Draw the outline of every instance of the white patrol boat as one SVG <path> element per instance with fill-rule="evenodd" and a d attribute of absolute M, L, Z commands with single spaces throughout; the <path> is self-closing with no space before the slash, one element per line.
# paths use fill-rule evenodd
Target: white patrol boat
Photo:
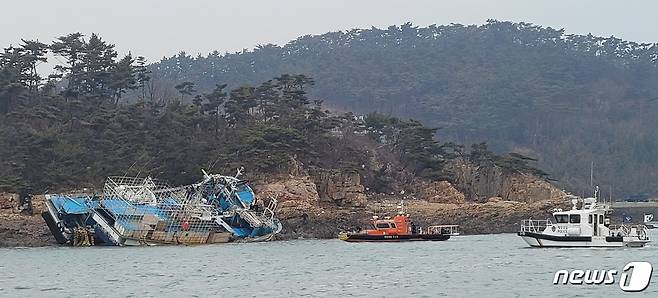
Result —
<path fill-rule="evenodd" d="M 598 194 L 598 186 L 593 197 L 583 199 L 574 196 L 570 196 L 573 206 L 571 210 L 565 211 L 557 208 L 553 214 L 554 224 L 552 220 L 524 220 L 518 233 L 526 243 L 533 247 L 642 247 L 650 241 L 647 234 L 647 228 L 643 225 L 610 225 L 610 217 L 612 210 L 609 204 L 602 204 L 597 202 Z M 578 210 L 577 203 L 581 203 L 582 207 Z"/>

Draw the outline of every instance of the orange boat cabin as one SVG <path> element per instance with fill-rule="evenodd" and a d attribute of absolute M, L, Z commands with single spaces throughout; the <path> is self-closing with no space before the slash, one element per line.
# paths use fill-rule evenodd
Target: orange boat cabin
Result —
<path fill-rule="evenodd" d="M 417 233 L 415 224 L 413 224 L 408 215 L 398 214 L 391 219 L 390 217 L 385 217 L 384 219 L 380 219 L 376 216 L 373 216 L 372 223 L 374 229 L 366 230 L 366 235 L 409 235 Z"/>

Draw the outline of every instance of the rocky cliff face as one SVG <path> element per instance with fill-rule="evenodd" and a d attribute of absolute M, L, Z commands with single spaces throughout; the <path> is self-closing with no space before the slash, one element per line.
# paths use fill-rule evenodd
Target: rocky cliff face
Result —
<path fill-rule="evenodd" d="M 271 198 L 278 200 L 278 209 L 277 216 L 283 219 L 302 217 L 307 217 L 317 211 L 321 207 L 319 206 L 320 198 L 316 185 L 309 176 L 286 176 L 270 182 L 265 182 L 254 185 L 254 190 L 260 200 L 267 200 Z"/>
<path fill-rule="evenodd" d="M 255 188 L 258 196 L 278 198 L 280 204 L 277 213 L 285 226 L 280 238 L 286 239 L 297 238 L 319 238 L 336 237 L 338 232 L 368 227 L 370 218 L 374 215 L 394 214 L 401 199 L 405 200 L 406 211 L 422 226 L 441 224 L 459 224 L 465 234 L 513 232 L 517 231 L 520 220 L 530 218 L 544 219 L 549 217 L 553 208 L 564 208 L 563 192 L 544 180 L 528 175 L 517 174 L 507 175 L 496 169 L 489 172 L 480 173 L 477 168 L 465 167 L 460 174 L 459 187 L 447 181 L 417 181 L 413 187 L 416 191 L 411 193 L 402 191 L 386 194 L 366 193 L 361 177 L 356 173 L 343 173 L 336 171 L 317 171 L 308 176 L 287 176 L 262 184 Z M 468 190 L 469 194 L 462 192 L 459 188 Z"/>
<path fill-rule="evenodd" d="M 550 200 L 564 197 L 566 193 L 544 180 L 529 174 L 513 173 L 507 173 L 499 167 L 493 165 L 483 166 L 476 166 L 460 162 L 452 165 L 452 170 L 455 174 L 455 180 L 456 188 L 460 189 L 469 201 L 481 202 L 485 202 L 492 197 L 499 197 L 505 200 L 524 202 L 533 202 Z"/>
<path fill-rule="evenodd" d="M 326 202 L 332 203 L 338 206 L 347 207 L 365 207 L 366 201 L 365 187 L 361 184 L 361 176 L 355 172 L 343 172 L 334 170 L 330 171 L 325 170 L 314 173 L 315 180 L 321 199 Z"/>
<path fill-rule="evenodd" d="M 446 181 L 437 181 L 428 183 L 421 188 L 419 198 L 428 202 L 433 203 L 456 204 L 461 204 L 465 203 L 465 195 L 455 188 L 450 182 Z"/>

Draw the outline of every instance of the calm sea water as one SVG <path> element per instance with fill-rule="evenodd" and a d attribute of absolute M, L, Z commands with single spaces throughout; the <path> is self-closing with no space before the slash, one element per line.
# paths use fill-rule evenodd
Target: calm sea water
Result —
<path fill-rule="evenodd" d="M 181 246 L 105 248 L 79 248 L 59 247 L 0 249 L 0 296 L 15 297 L 122 296 L 145 297 L 267 296 L 276 297 L 303 296 L 366 296 L 459 297 L 464 296 L 487 297 L 513 297 L 540 296 L 583 297 L 607 295 L 618 296 L 625 294 L 618 285 L 596 286 L 552 285 L 553 275 L 558 269 L 615 269 L 620 271 L 626 263 L 633 261 L 648 261 L 658 267 L 658 244 L 638 249 L 528 249 L 522 239 L 512 234 L 495 235 L 461 236 L 442 242 L 393 243 L 347 243 L 336 240 L 303 240 L 245 244 L 232 244 L 185 247 Z M 651 284 L 647 290 L 634 296 L 658 297 L 658 268 L 655 268 Z M 653 238 L 657 239 L 658 233 L 652 230 Z"/>

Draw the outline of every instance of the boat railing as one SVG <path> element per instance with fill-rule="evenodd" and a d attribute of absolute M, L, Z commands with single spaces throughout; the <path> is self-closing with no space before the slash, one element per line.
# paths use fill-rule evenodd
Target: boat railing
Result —
<path fill-rule="evenodd" d="M 427 234 L 436 234 L 445 235 L 456 236 L 460 234 L 459 231 L 459 226 L 457 225 L 436 225 L 434 226 L 428 226 L 426 230 Z"/>
<path fill-rule="evenodd" d="M 648 240 L 647 227 L 644 225 L 626 225 L 623 224 L 619 225 L 612 225 L 608 226 L 610 235 L 611 236 L 633 237 L 637 236 L 641 240 Z"/>
<path fill-rule="evenodd" d="M 536 220 L 528 219 L 523 221 L 521 225 L 521 232 L 524 232 L 539 233 L 543 232 L 547 226 L 552 225 L 552 221 L 548 219 L 544 220 Z"/>
<path fill-rule="evenodd" d="M 276 210 L 278 202 L 276 199 L 272 198 L 269 201 L 268 206 L 264 208 L 263 213 L 262 211 L 261 217 L 266 218 L 264 219 L 272 220 L 274 217 L 274 210 Z"/>

